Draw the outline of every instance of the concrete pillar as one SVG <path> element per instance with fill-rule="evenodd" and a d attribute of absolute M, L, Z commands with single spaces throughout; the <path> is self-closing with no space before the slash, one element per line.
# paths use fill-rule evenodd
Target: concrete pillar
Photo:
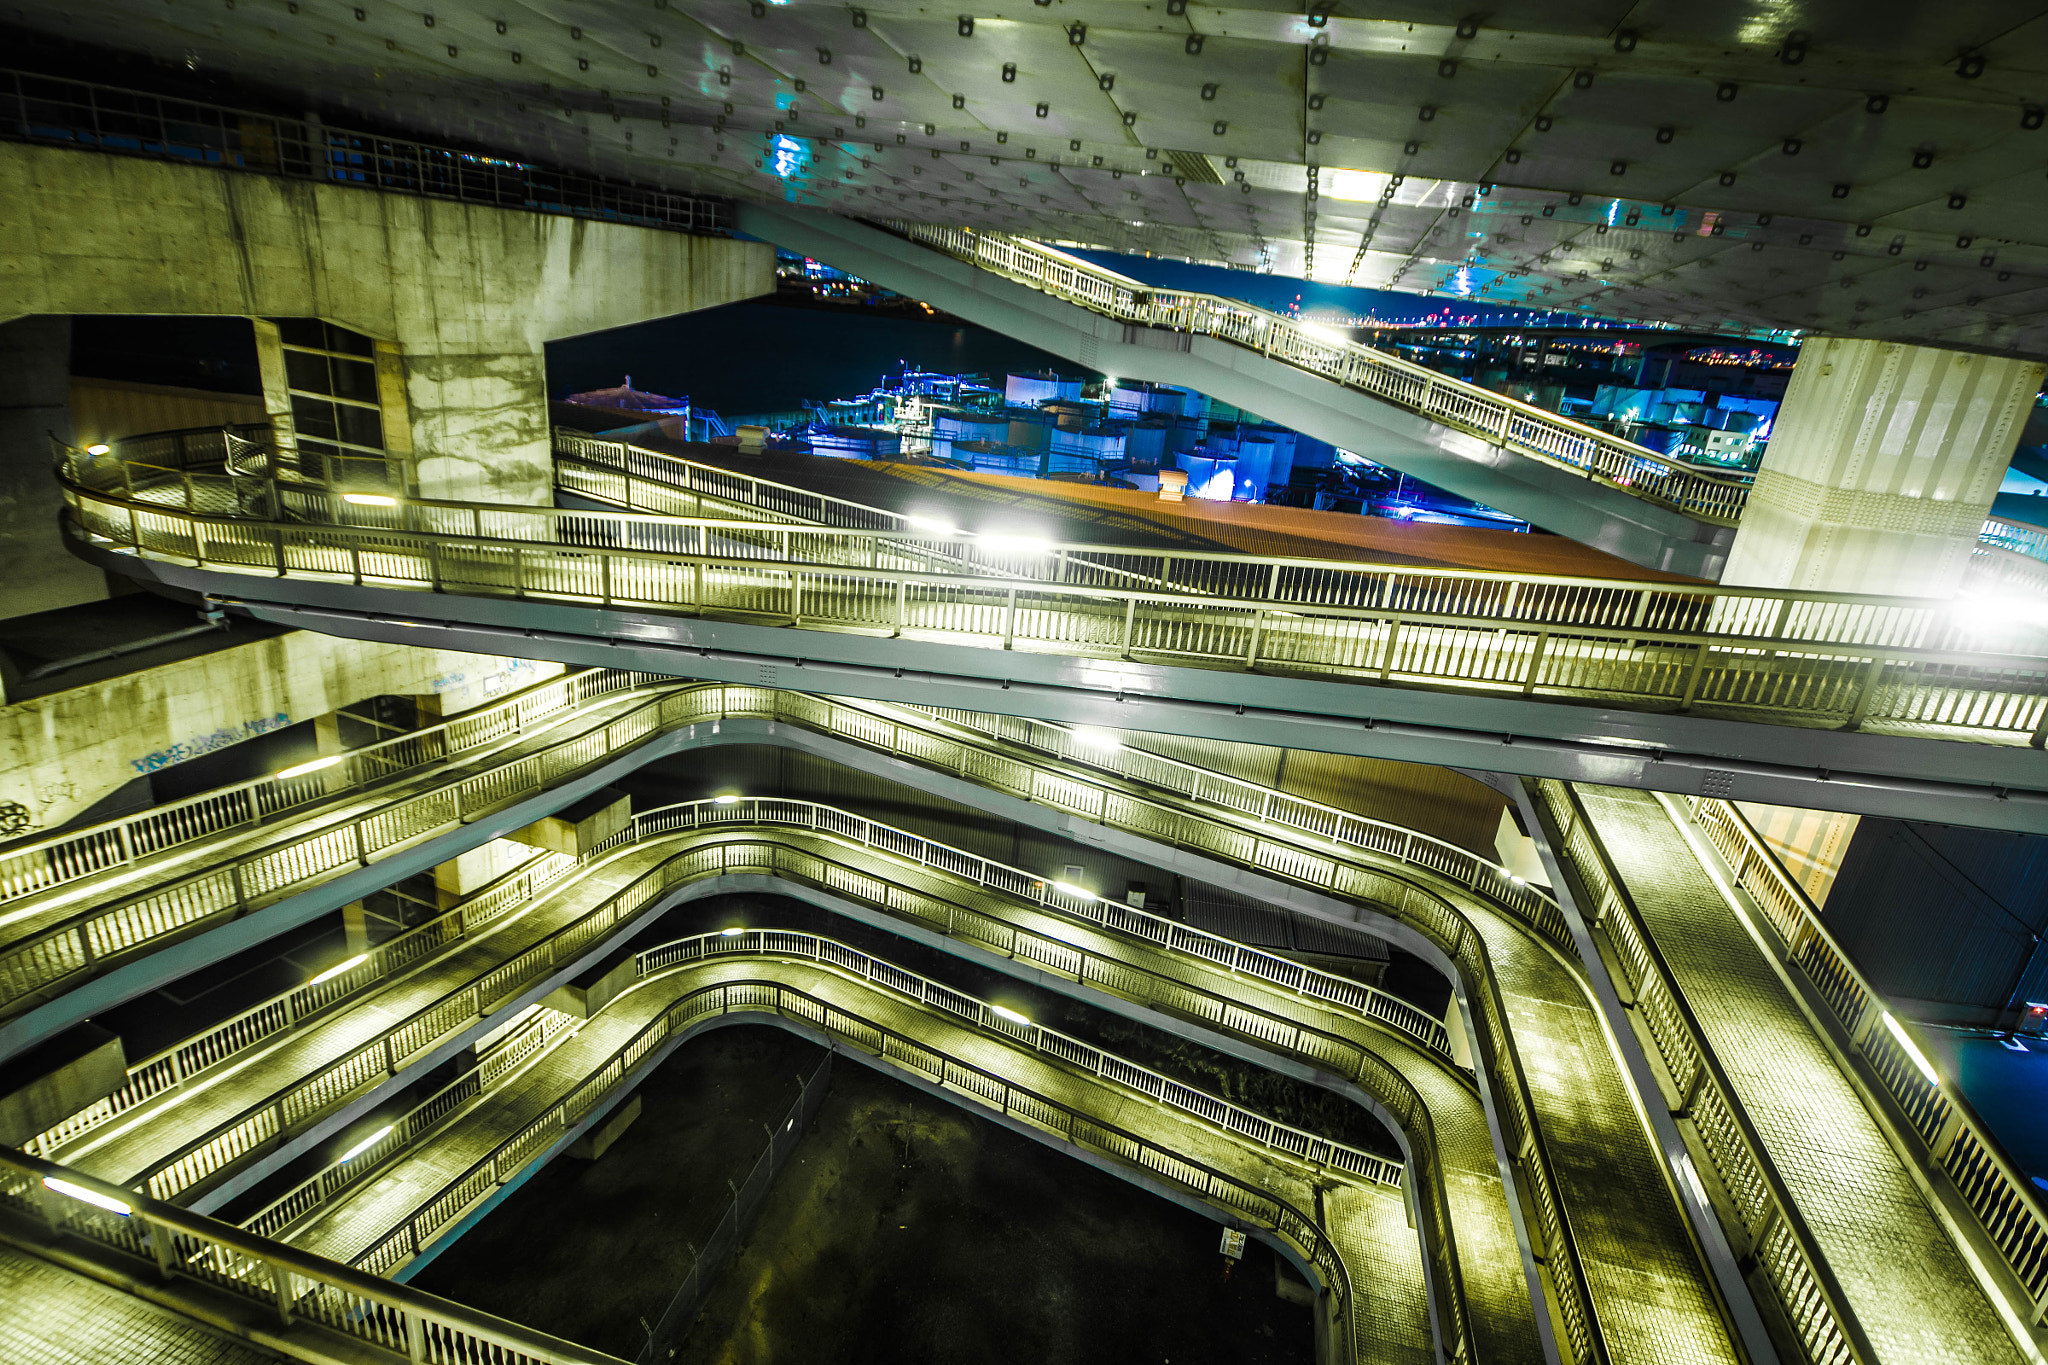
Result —
<path fill-rule="evenodd" d="M 0 618 L 100 601 L 108 596 L 105 574 L 67 552 L 60 526 L 61 492 L 51 473 L 50 431 L 69 442 L 72 435 L 69 406 L 70 317 L 41 315 L 0 324 L 0 584 L 5 586 Z"/>
<path fill-rule="evenodd" d="M 1721 580 L 1730 585 L 1918 596 L 1948 596 L 1959 587 L 1981 528 L 2045 373 L 2043 364 L 1879 341 L 1815 336 L 1805 342 Z"/>
<path fill-rule="evenodd" d="M 289 383 L 279 327 L 275 322 L 264 319 L 251 319 L 263 393 L 264 408 L 272 429 L 273 440 L 282 464 L 295 466 L 296 432 L 289 391 Z"/>
<path fill-rule="evenodd" d="M 434 868 L 434 877 L 441 909 L 448 909 L 539 854 L 538 850 L 524 844 L 499 838 L 462 854 Z"/>
<path fill-rule="evenodd" d="M 543 506 L 552 505 L 552 459 L 549 431 L 545 361 L 542 353 L 479 353 L 456 349 L 428 350 L 414 342 L 403 353 L 404 396 L 412 416 L 409 432 L 421 498 Z"/>

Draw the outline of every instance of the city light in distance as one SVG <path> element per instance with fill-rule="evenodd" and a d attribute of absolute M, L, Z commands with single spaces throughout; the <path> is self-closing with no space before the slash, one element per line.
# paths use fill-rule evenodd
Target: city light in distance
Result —
<path fill-rule="evenodd" d="M 349 1149 L 339 1160 L 344 1163 L 353 1159 L 371 1148 L 394 1131 L 394 1125 L 386 1125 Z"/>
<path fill-rule="evenodd" d="M 47 1189 L 85 1203 L 125 1217 L 133 1213 L 130 1205 L 112 1197 L 56 1177 L 44 1177 L 42 1182 Z"/>
<path fill-rule="evenodd" d="M 1019 1012 L 1001 1005 L 990 1005 L 991 1012 L 998 1017 L 1013 1024 L 1029 1028 L 1033 1023 L 1028 1017 Z"/>
<path fill-rule="evenodd" d="M 337 765 L 342 761 L 343 755 L 328 755 L 278 771 L 273 777 L 278 780 L 286 780 L 326 769 Z"/>
<path fill-rule="evenodd" d="M 351 957 L 320 973 L 308 981 L 308 985 L 319 984 L 343 974 L 368 960 L 368 953 L 362 953 Z"/>
<path fill-rule="evenodd" d="M 345 503 L 363 506 L 392 507 L 397 506 L 397 500 L 390 496 L 374 494 L 346 493 L 342 497 Z"/>

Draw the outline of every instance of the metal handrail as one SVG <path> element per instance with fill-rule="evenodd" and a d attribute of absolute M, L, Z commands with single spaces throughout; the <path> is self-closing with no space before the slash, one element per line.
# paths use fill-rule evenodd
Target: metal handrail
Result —
<path fill-rule="evenodd" d="M 1986 517 L 1979 538 L 1979 544 L 2005 549 L 2038 561 L 2048 562 L 2048 529 L 2007 520 L 1994 516 Z"/>
<path fill-rule="evenodd" d="M 1823 1001 L 1859 1056 L 1908 1120 L 1908 1129 L 1920 1142 L 1927 1168 L 1944 1171 L 2032 1303 L 2029 1321 L 2039 1323 L 2048 1307 L 2048 1208 L 2030 1178 L 2006 1153 L 1963 1096 L 1945 1081 L 1930 1081 L 1891 1030 L 1905 1023 L 1891 1019 L 1883 994 L 1865 977 L 1828 931 L 1819 910 L 1734 803 L 1720 798 L 1684 797 L 1695 822 L 1760 909 L 1773 932 L 1779 961 L 1798 970 Z"/>
<path fill-rule="evenodd" d="M 124 816 L 0 848 L 0 905 L 30 897 L 229 831 L 253 827 L 277 815 L 400 776 L 454 756 L 475 753 L 526 735 L 534 724 L 573 713 L 596 700 L 638 687 L 671 684 L 670 678 L 595 668 L 547 680 L 438 724 L 345 751 L 336 765 L 288 779 L 271 774 L 230 784 Z"/>
<path fill-rule="evenodd" d="M 1537 407 L 1517 401 L 1286 316 L 1232 299 L 1150 286 L 1032 241 L 1003 234 L 893 220 L 883 225 L 913 241 L 998 274 L 1036 286 L 1060 299 L 1128 323 L 1195 333 L 1230 342 L 1397 405 L 1529 457 L 1570 470 L 1710 524 L 1733 526 L 1741 515 L 1752 481 L 1748 475 L 1710 473 Z"/>
<path fill-rule="evenodd" d="M 0 1146 L 0 1205 L 51 1227 L 136 1258 L 167 1280 L 184 1278 L 275 1311 L 287 1333 L 298 1322 L 335 1332 L 412 1361 L 519 1361 L 529 1365 L 627 1365 L 615 1358 L 174 1207 L 57 1164 Z M 332 1360 L 332 1348 L 310 1343 L 305 1359 Z M 63 1191 L 66 1185 L 89 1192 L 111 1207 L 83 1201 Z M 273 1349 L 293 1350 L 289 1335 L 269 1342 Z"/>
<path fill-rule="evenodd" d="M 1360 1336 L 1349 1270 L 1320 1224 L 1277 1195 L 1159 1143 L 1094 1118 L 1074 1108 L 800 990 L 766 979 L 722 983 L 690 993 L 648 1024 L 562 1102 L 448 1184 L 413 1219 L 353 1262 L 360 1267 L 401 1266 L 431 1239 L 560 1140 L 561 1135 L 606 1096 L 642 1073 L 658 1046 L 687 1033 L 696 1019 L 739 1012 L 774 1012 L 826 1033 L 834 1045 L 846 1043 L 934 1076 L 941 1085 L 986 1106 L 1169 1180 L 1264 1226 L 1293 1242 L 1326 1279 L 1338 1302 L 1337 1322 L 1346 1339 L 1341 1359 L 1352 1359 Z"/>
<path fill-rule="evenodd" d="M 757 715 L 812 724 L 840 739 L 951 769 L 983 784 L 1016 790 L 1031 799 L 1142 830 L 1151 822 L 1133 820 L 1128 798 L 1113 808 L 1111 791 L 1090 785 L 1087 772 L 1062 774 L 1025 765 L 1016 781 L 983 763 L 970 763 L 964 745 L 948 761 L 945 726 L 1030 748 L 1244 818 L 1441 875 L 1502 906 L 1570 957 L 1576 954 L 1555 899 L 1500 866 L 1435 837 L 1127 746 L 1113 748 L 1057 725 L 926 708 L 904 708 L 932 722 L 914 726 L 882 713 L 885 706 L 740 685 L 688 684 L 661 690 L 657 723 L 661 730 L 715 718 Z M 216 1066 L 259 1042 L 307 1021 L 379 980 L 446 946 L 562 875 L 575 861 L 560 854 L 541 854 L 442 914 L 366 950 L 360 961 L 319 981 L 289 988 L 191 1038 L 130 1065 L 124 1086 L 41 1136 L 46 1151 Z M 586 699 L 608 698 L 651 681 L 643 675 L 594 670 L 540 685 L 494 710 L 544 704 L 550 691 L 588 688 Z M 353 843 L 288 839 L 302 881 L 357 862 Z M 1334 867 L 1275 847 L 1270 855 L 1254 855 L 1258 864 L 1333 890 L 1341 883 Z M 439 792 L 401 796 L 397 807 L 363 812 L 356 824 L 417 837 L 404 808 L 415 803 L 440 804 Z M 176 886 L 152 893 L 134 912 L 171 933 L 185 923 L 165 908 L 184 899 Z M 1402 1024 L 1435 1052 L 1448 1050 L 1440 1025 Z M 636 733 L 638 709 L 609 723 Z M 243 884 L 276 888 L 273 877 L 243 878 Z M 224 874 L 216 864 L 198 877 L 217 880 Z M 245 861 L 269 856 L 261 848 L 242 855 Z M 466 719 L 490 721 L 482 711 Z"/>
<path fill-rule="evenodd" d="M 1748 1254 L 1762 1270 L 1810 1365 L 1872 1365 L 1877 1359 L 1850 1304 L 1708 1041 L 1707 1036 L 1569 783 L 1547 779 L 1538 784 L 1548 813 L 1558 829 L 1560 856 L 1585 886 L 1588 927 L 1605 930 L 1634 995 L 1635 1008 L 1656 1046 L 1647 1055 L 1662 1063 L 1664 1076 L 1692 1124 L 1735 1213 Z"/>
<path fill-rule="evenodd" d="M 1506 1084 L 1504 1119 L 1511 1148 L 1530 1153 L 1528 1168 L 1549 1244 L 1565 1248 L 1569 1269 L 1559 1287 L 1576 1341 L 1590 1343 L 1592 1330 L 1571 1238 L 1553 1190 L 1541 1135 L 1534 1131 L 1525 1083 L 1508 1038 L 1505 1010 L 1494 989 L 1484 946 L 1452 909 L 1418 887 L 1340 861 L 1261 838 L 1250 852 L 1227 824 L 1211 835 L 1204 822 L 1128 798 L 1075 804 L 1087 772 L 1065 774 L 1062 785 L 1043 787 L 1031 766 L 1020 764 L 1025 794 L 1155 837 L 1248 859 L 1266 870 L 1350 897 L 1382 902 L 1445 949 L 1474 986 L 1476 1047 Z M 1257 785 L 1232 779 L 1222 789 L 1190 790 L 1183 765 L 1170 765 L 1163 779 L 1155 772 L 1149 779 L 1176 795 L 1216 804 L 1232 820 L 1256 804 L 1263 828 L 1297 826 L 1327 849 L 1340 840 L 1359 838 L 1359 852 L 1395 859 L 1498 896 L 1571 960 L 1575 952 L 1550 899 L 1512 881 L 1504 870 L 1428 838 L 1394 840 L 1372 831 L 1394 829 L 1359 817 L 1332 824 L 1333 810 L 1277 794 L 1252 800 Z M 946 764 L 946 752 L 929 730 L 883 722 L 870 712 L 806 695 L 721 685 L 714 715 L 759 711 L 744 698 L 775 698 L 766 714 L 791 715 L 888 752 Z M 549 854 L 480 896 L 460 914 L 482 923 L 535 891 L 575 862 Z M 433 950 L 449 928 L 460 928 L 452 914 L 386 946 L 393 953 Z M 335 991 L 355 989 L 387 966 L 385 955 L 374 949 L 371 959 L 334 980 Z M 1002 773 L 979 761 L 969 764 L 966 747 L 957 745 L 951 765 L 977 780 L 1005 785 Z M 685 708 L 710 688 L 662 699 L 677 710 L 667 723 L 687 723 L 701 714 Z M 108 1115 L 149 1097 L 133 1083 L 105 1105 Z M 105 1120 L 90 1111 L 50 1138 L 60 1140 Z M 1149 919 L 1124 907 L 1100 903 L 1132 925 Z M 283 1016 L 265 1016 L 266 1028 L 286 1028 Z M 168 1086 L 167 1076 L 157 1076 L 154 1093 Z M 1590 1359 L 1589 1344 L 1574 1358 Z"/>
<path fill-rule="evenodd" d="M 2048 652 L 2038 626 L 1969 617 L 1936 600 L 1375 565 L 1187 551 L 1156 551 L 417 500 L 346 511 L 319 491 L 286 490 L 305 518 L 271 523 L 103 489 L 109 471 L 70 470 L 64 481 L 74 518 L 89 536 L 114 548 L 234 571 L 517 596 L 753 618 L 1074 654 L 1198 661 L 1381 681 L 1416 681 L 1486 692 L 1581 696 L 1662 710 L 1714 705 L 1851 726 L 1889 720 L 2048 741 Z M 1157 579 L 1160 588 L 1103 582 L 1100 565 Z M 975 557 L 985 571 L 968 574 L 935 566 L 934 553 Z"/>
<path fill-rule="evenodd" d="M 287 838 L 149 889 L 115 904 L 89 907 L 0 949 L 0 1007 L 63 988 L 68 979 L 97 971 L 109 961 L 195 930 L 203 922 L 252 910 L 278 895 L 354 866 L 369 866 L 381 853 L 539 791 L 598 760 L 637 746 L 657 732 L 662 698 L 656 698 L 598 727 L 548 748 L 475 772 L 444 787 L 403 796 L 308 837 Z M 315 1011 L 326 1003 L 309 990 L 304 1006 Z M 163 1084 L 176 1083 L 167 1071 Z"/>
<path fill-rule="evenodd" d="M 958 878 L 1053 914 L 1173 951 L 1353 1013 L 1369 1024 L 1392 1029 L 1448 1066 L 1448 1039 L 1439 1021 L 1388 993 L 1169 919 L 1058 885 L 1000 863 L 820 803 L 786 798 L 748 798 L 727 805 L 711 799 L 680 803 L 635 815 L 632 824 L 579 858 L 560 857 L 510 877 L 488 898 L 478 897 L 423 929 L 406 951 L 361 964 L 337 981 L 354 982 L 346 996 L 466 940 L 577 871 L 637 842 L 695 830 L 736 831 L 755 826 L 779 826 L 821 832 Z M 670 859 L 507 962 L 487 968 L 475 980 L 398 1020 L 311 1079 L 284 1086 L 154 1162 L 138 1179 L 156 1197 L 174 1198 L 211 1179 L 257 1144 L 304 1122 L 373 1075 L 393 1075 L 453 1029 L 482 1017 L 519 987 L 587 947 L 595 935 L 640 909 L 709 856 L 698 847 Z M 985 916 L 939 897 L 890 895 L 886 885 L 846 865 L 818 882 L 828 889 L 968 931 Z M 144 1094 L 145 1063 L 112 1100 L 99 1102 L 30 1141 L 47 1156 L 111 1119 L 177 1087 L 166 1080 Z M 1005 924 L 1011 950 L 1056 971 L 1100 984 L 1120 978 L 1088 969 L 1092 955 L 1067 943 Z M 1317 1046 L 1288 1045 L 1319 1063 L 1340 1060 L 1358 1074 L 1357 1047 L 1326 1038 Z M 1305 1036 L 1323 1031 L 1274 1016 L 1258 1039 L 1280 1044 L 1287 1028 Z M 1255 1016 L 1263 1011 L 1232 1000 L 1230 1007 Z M 248 1042 L 218 1060 L 246 1053 Z M 1180 981 L 1181 989 L 1211 994 Z"/>
<path fill-rule="evenodd" d="M 0 139 L 85 150 L 510 209 L 706 235 L 731 236 L 733 203 L 409 139 L 336 128 L 313 117 L 281 116 L 10 69 L 0 69 Z"/>
<path fill-rule="evenodd" d="M 384 1126 L 381 1135 L 333 1160 L 238 1224 L 261 1236 L 287 1238 L 330 1200 L 361 1183 L 393 1156 L 467 1113 L 478 1101 L 499 1091 L 574 1031 L 575 1017 L 537 1006 L 533 1019 L 477 1058 L 474 1065 Z"/>

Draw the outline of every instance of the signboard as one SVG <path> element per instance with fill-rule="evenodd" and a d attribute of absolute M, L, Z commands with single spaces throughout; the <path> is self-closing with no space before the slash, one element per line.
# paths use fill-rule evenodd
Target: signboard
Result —
<path fill-rule="evenodd" d="M 1243 1231 L 1226 1228 L 1222 1234 L 1220 1249 L 1221 1254 L 1233 1260 L 1242 1258 L 1246 1242 L 1246 1235 Z"/>

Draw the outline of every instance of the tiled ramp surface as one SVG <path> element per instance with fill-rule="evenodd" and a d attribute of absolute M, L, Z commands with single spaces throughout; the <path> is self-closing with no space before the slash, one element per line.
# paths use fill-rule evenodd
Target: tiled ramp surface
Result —
<path fill-rule="evenodd" d="M 1829 1265 L 1883 1365 L 2018 1365 L 2024 1358 L 1953 1243 L 1942 1230 L 1874 1119 L 1766 957 L 1703 869 L 1663 806 L 1650 794 L 1580 785 L 1577 789 L 1590 820 Z"/>

